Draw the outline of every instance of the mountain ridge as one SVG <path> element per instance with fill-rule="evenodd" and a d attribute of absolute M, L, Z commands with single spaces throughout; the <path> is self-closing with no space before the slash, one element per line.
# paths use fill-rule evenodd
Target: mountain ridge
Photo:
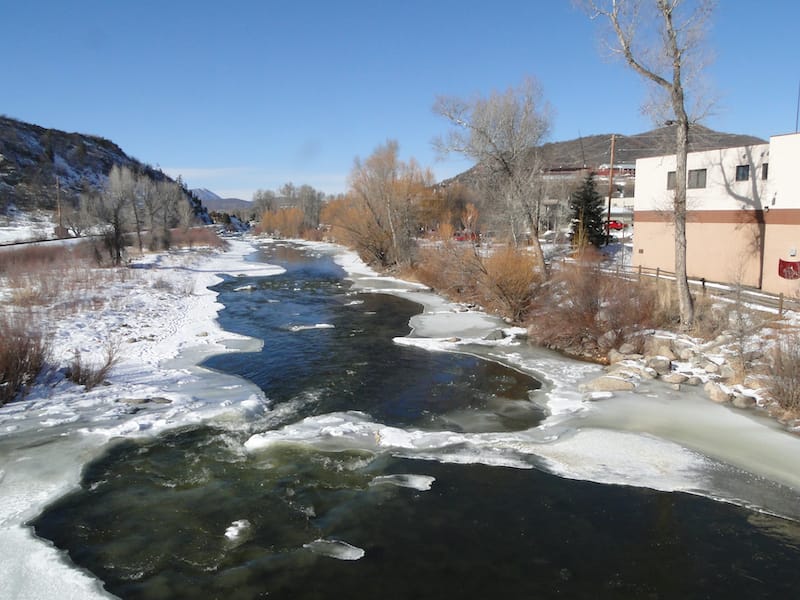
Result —
<path fill-rule="evenodd" d="M 565 141 L 544 143 L 538 149 L 546 170 L 579 170 L 584 168 L 592 170 L 611 163 L 611 139 L 615 137 L 614 165 L 634 164 L 637 159 L 670 154 L 674 154 L 675 140 L 675 124 L 637 134 L 629 135 L 608 133 L 585 136 Z M 715 131 L 700 125 L 691 125 L 689 134 L 690 152 L 766 143 L 764 139 L 744 134 L 733 134 Z M 473 188 L 479 186 L 484 177 L 481 165 L 476 165 L 467 170 L 441 182 L 440 185 L 447 186 L 456 183 Z M 531 152 L 530 161 L 534 159 Z"/>

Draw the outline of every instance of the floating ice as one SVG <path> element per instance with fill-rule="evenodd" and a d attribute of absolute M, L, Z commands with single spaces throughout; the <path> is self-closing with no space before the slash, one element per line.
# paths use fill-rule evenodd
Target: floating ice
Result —
<path fill-rule="evenodd" d="M 318 539 L 314 541 L 303 545 L 313 553 L 341 560 L 348 560 L 352 561 L 361 559 L 365 554 L 364 550 L 340 540 Z"/>
<path fill-rule="evenodd" d="M 419 491 L 426 491 L 430 490 L 435 478 L 431 476 L 410 474 L 393 474 L 391 475 L 377 476 L 370 482 L 369 486 L 386 485 L 393 485 L 399 487 L 404 487 L 418 490 Z"/>
<path fill-rule="evenodd" d="M 331 329 L 336 327 L 332 324 L 328 324 L 320 323 L 322 324 L 304 325 L 291 325 L 288 329 L 293 332 L 297 332 L 309 330 L 320 329 Z"/>
<path fill-rule="evenodd" d="M 242 537 L 245 532 L 250 529 L 251 523 L 246 519 L 241 519 L 233 522 L 226 530 L 224 535 L 229 540 L 234 541 Z"/>
<path fill-rule="evenodd" d="M 248 284 L 246 285 L 245 285 L 234 288 L 233 292 L 254 291 L 258 288 L 256 286 L 252 284 Z"/>

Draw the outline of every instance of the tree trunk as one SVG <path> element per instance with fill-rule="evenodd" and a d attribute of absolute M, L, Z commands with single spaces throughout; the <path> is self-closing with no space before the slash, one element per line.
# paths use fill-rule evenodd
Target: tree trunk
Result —
<path fill-rule="evenodd" d="M 694 318 L 694 305 L 689 287 L 687 271 L 686 206 L 688 137 L 688 119 L 685 113 L 678 115 L 676 130 L 676 179 L 673 212 L 675 235 L 675 258 L 676 288 L 678 296 L 681 325 L 685 330 L 692 326 Z"/>

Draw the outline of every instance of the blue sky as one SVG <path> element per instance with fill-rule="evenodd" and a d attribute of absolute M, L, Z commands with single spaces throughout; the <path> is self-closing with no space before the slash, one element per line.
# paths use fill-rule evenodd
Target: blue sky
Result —
<path fill-rule="evenodd" d="M 459 159 L 438 160 L 430 142 L 448 126 L 430 110 L 437 95 L 473 96 L 517 85 L 528 75 L 537 78 L 554 113 L 551 142 L 600 133 L 638 133 L 653 128 L 649 117 L 640 114 L 647 88 L 625 65 L 605 57 L 597 26 L 567 0 L 288 1 L 78 0 L 0 0 L 3 25 L 0 37 L 0 113 L 44 126 L 99 135 L 117 142 L 128 154 L 184 178 L 190 187 L 206 187 L 224 196 L 250 197 L 256 188 L 275 189 L 288 180 L 333 193 L 344 191 L 355 156 L 365 157 L 387 139 L 397 139 L 403 159 L 414 158 L 441 179 L 464 170 L 470 164 Z M 717 99 L 716 111 L 703 122 L 714 129 L 763 137 L 794 131 L 800 67 L 800 4 L 794 0 L 720 0 L 708 33 L 708 46 L 716 58 L 706 72 Z"/>

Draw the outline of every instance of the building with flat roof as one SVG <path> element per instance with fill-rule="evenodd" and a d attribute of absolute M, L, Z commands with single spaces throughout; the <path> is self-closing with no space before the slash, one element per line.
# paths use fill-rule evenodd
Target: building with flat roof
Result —
<path fill-rule="evenodd" d="M 688 154 L 687 175 L 687 270 L 689 277 L 760 288 L 773 293 L 800 294 L 800 133 L 772 136 L 768 143 L 694 152 Z M 675 271 L 673 209 L 676 158 L 673 154 L 637 160 L 634 211 L 635 230 L 633 256 L 633 265 Z"/>

